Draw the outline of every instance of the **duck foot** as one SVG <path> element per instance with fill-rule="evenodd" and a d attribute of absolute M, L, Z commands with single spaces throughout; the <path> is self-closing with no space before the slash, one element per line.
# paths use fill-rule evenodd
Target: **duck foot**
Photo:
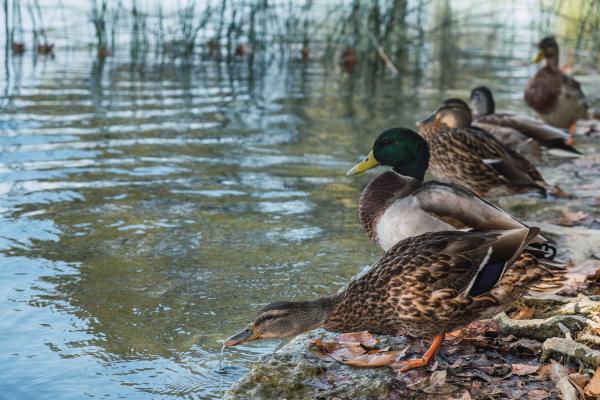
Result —
<path fill-rule="evenodd" d="M 573 145 L 573 136 L 576 131 L 576 121 L 574 121 L 570 124 L 568 132 L 568 136 L 565 140 L 565 144 L 569 145 Z"/>
<path fill-rule="evenodd" d="M 557 198 L 561 198 L 570 199 L 575 197 L 571 194 L 563 190 L 560 186 L 556 185 L 555 184 L 554 189 L 551 193 Z"/>
<path fill-rule="evenodd" d="M 397 368 L 402 372 L 406 372 L 412 369 L 427 366 L 430 361 L 434 356 L 440 347 L 445 337 L 445 333 L 435 336 L 430 347 L 427 351 L 422 358 L 402 361 L 393 363 L 391 365 L 392 367 Z"/>

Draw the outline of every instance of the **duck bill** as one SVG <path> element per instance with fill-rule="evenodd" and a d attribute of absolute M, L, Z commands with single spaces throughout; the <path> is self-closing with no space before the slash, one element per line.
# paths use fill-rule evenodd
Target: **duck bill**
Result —
<path fill-rule="evenodd" d="M 543 50 L 540 50 L 537 54 L 532 60 L 532 63 L 537 63 L 541 62 L 544 58 L 544 54 Z"/>
<path fill-rule="evenodd" d="M 224 342 L 224 346 L 227 347 L 235 346 L 244 343 L 259 339 L 260 335 L 257 333 L 255 333 L 252 326 L 250 326 L 238 333 L 230 337 Z"/>
<path fill-rule="evenodd" d="M 368 170 L 376 167 L 379 165 L 379 161 L 375 157 L 372 149 L 366 158 L 362 161 L 349 170 L 346 174 L 346 176 L 352 176 L 357 175 L 363 173 Z"/>
<path fill-rule="evenodd" d="M 435 110 L 434 112 L 429 115 L 426 117 L 416 122 L 416 126 L 419 127 L 432 122 L 435 120 L 436 112 Z"/>

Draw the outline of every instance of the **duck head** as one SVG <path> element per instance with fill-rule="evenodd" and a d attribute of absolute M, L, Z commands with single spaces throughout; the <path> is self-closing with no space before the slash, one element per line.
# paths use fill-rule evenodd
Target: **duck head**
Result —
<path fill-rule="evenodd" d="M 286 338 L 295 336 L 301 333 L 320 327 L 325 321 L 331 308 L 334 303 L 332 298 L 325 297 L 312 301 L 308 301 L 294 302 L 286 301 L 271 303 L 260 310 L 257 316 L 245 329 L 230 337 L 224 343 L 224 347 L 233 346 L 252 341 L 262 339 Z"/>
<path fill-rule="evenodd" d="M 375 141 L 371 150 L 365 159 L 349 170 L 346 174 L 348 176 L 357 175 L 362 173 L 379 165 L 390 166 L 398 173 L 402 175 L 409 176 L 422 181 L 428 167 L 429 159 L 429 149 L 426 141 L 414 131 L 404 128 L 392 128 L 384 131 L 379 135 Z"/>
<path fill-rule="evenodd" d="M 495 113 L 495 104 L 491 90 L 485 86 L 480 86 L 475 88 L 471 91 L 470 100 L 470 104 L 474 115 L 478 116 L 483 115 L 487 115 Z"/>
<path fill-rule="evenodd" d="M 417 122 L 417 127 L 424 127 L 433 125 L 435 127 L 457 128 L 468 127 L 471 125 L 472 120 L 471 111 L 468 105 L 463 100 L 456 98 L 451 98 L 446 100 L 431 114 L 425 118 Z"/>
<path fill-rule="evenodd" d="M 533 59 L 533 63 L 538 63 L 545 59 L 547 65 L 552 65 L 558 67 L 559 49 L 557 42 L 553 36 L 547 36 L 541 40 L 538 44 L 538 48 L 539 50 L 537 54 Z"/>

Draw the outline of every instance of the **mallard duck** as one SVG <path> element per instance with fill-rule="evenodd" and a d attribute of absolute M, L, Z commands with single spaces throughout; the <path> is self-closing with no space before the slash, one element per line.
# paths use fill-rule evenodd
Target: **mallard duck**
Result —
<path fill-rule="evenodd" d="M 431 151 L 430 168 L 433 174 L 439 179 L 458 183 L 482 195 L 500 192 L 516 193 L 534 190 L 545 196 L 546 191 L 544 179 L 535 167 L 525 158 L 516 152 L 504 146 L 500 141 L 484 130 L 471 126 L 472 119 L 470 107 L 461 99 L 448 99 L 442 103 L 436 111 L 423 120 L 418 122 L 419 132 L 426 140 Z"/>
<path fill-rule="evenodd" d="M 568 135 L 561 130 L 526 116 L 509 113 L 495 113 L 495 104 L 491 90 L 485 86 L 481 86 L 471 90 L 470 103 L 474 118 L 473 125 L 482 128 L 493 135 L 506 145 L 515 150 L 521 149 L 528 139 L 532 139 L 536 142 L 545 147 L 551 149 L 559 149 L 564 150 L 572 154 L 580 155 L 581 153 L 566 142 Z"/>
<path fill-rule="evenodd" d="M 528 81 L 525 89 L 524 98 L 526 102 L 546 123 L 559 128 L 569 128 L 569 136 L 565 142 L 572 145 L 572 136 L 575 132 L 577 120 L 586 116 L 589 105 L 578 81 L 562 72 L 559 67 L 559 47 L 554 37 L 549 36 L 541 40 L 538 45 L 539 51 L 533 62 L 538 63 L 545 59 L 545 65 Z"/>
<path fill-rule="evenodd" d="M 551 270 L 557 267 L 549 266 L 523 250 L 540 231 L 536 228 L 518 228 L 513 230 L 476 232 L 444 231 L 429 233 L 405 239 L 396 244 L 363 275 L 351 281 L 346 288 L 336 294 L 307 301 L 285 301 L 268 304 L 245 329 L 227 339 L 223 345 L 232 346 L 259 339 L 291 337 L 319 327 L 336 332 L 367 331 L 384 334 L 406 334 L 418 337 L 433 337 L 432 345 L 422 358 L 400 362 L 402 371 L 427 365 L 442 343 L 445 334 L 478 319 L 488 318 L 497 313 L 534 286 L 554 285 L 559 277 Z"/>
<path fill-rule="evenodd" d="M 384 131 L 377 137 L 370 152 L 365 159 L 347 172 L 347 176 L 357 175 L 380 165 L 393 167 L 393 171 L 386 171 L 370 181 L 361 193 L 358 207 L 361 224 L 369 237 L 385 251 L 401 240 L 408 237 L 430 232 L 445 230 L 493 230 L 525 228 L 526 225 L 471 191 L 457 184 L 434 181 L 423 182 L 429 162 L 429 148 L 426 141 L 413 130 L 402 128 L 393 128 Z M 540 248 L 551 252 L 549 258 L 556 254 L 556 249 L 550 246 L 547 239 L 539 235 L 534 240 Z"/>

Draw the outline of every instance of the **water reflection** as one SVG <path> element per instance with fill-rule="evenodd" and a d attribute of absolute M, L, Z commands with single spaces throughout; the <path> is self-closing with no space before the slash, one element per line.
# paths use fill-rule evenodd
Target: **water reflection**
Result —
<path fill-rule="evenodd" d="M 416 49 L 408 44 L 395 50 L 401 53 L 416 52 L 395 79 L 362 67 L 350 73 L 314 62 L 283 64 L 256 55 L 253 63 L 197 62 L 187 67 L 149 61 L 143 68 L 116 57 L 94 62 L 85 48 L 45 61 L 24 57 L 11 58 L 0 119 L 0 310 L 5 317 L 0 322 L 0 390 L 20 398 L 78 398 L 82 395 L 133 398 L 177 397 L 212 398 L 238 378 L 260 355 L 275 350 L 282 342 L 266 342 L 225 351 L 224 371 L 218 369 L 221 340 L 239 328 L 266 302 L 284 299 L 304 299 L 334 291 L 380 253 L 362 235 L 355 212 L 357 195 L 370 176 L 349 180 L 342 175 L 366 150 L 379 130 L 396 125 L 412 126 L 417 117 L 432 109 L 447 94 L 466 96 L 470 87 L 502 78 L 506 88 L 498 94 L 500 106 L 521 106 L 518 93 L 530 71 L 516 63 L 530 52 L 530 43 L 489 41 L 482 45 L 475 36 L 444 41 L 422 35 Z M 435 11 L 445 37 L 457 38 L 450 2 L 439 2 Z M 464 48 L 478 49 L 466 55 Z"/>

